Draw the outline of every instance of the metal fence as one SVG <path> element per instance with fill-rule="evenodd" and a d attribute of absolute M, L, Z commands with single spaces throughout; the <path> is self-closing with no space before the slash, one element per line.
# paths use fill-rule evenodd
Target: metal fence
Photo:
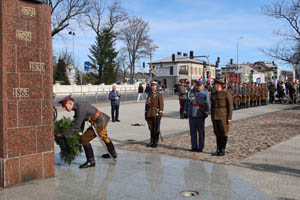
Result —
<path fill-rule="evenodd" d="M 74 99 L 76 101 L 83 101 L 91 103 L 109 102 L 108 96 L 110 91 L 106 90 L 102 89 L 104 90 L 100 90 L 87 92 L 79 93 L 81 92 L 73 92 L 69 93 L 65 92 L 54 93 L 54 103 L 57 107 L 59 105 L 58 102 L 59 101 L 64 97 L 68 95 L 71 95 Z M 138 95 L 138 91 L 137 88 L 129 88 L 121 90 L 118 90 L 121 95 L 120 100 L 120 101 L 124 101 L 137 100 Z M 174 91 L 173 89 L 166 89 L 163 91 L 161 91 L 164 97 L 174 96 L 177 95 Z M 146 98 L 146 94 L 144 92 L 143 97 L 144 100 Z"/>

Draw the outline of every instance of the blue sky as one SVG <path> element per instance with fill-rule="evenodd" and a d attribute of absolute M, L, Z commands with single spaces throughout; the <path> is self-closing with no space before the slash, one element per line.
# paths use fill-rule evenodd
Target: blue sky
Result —
<path fill-rule="evenodd" d="M 236 63 L 237 49 L 237 41 L 240 36 L 244 36 L 239 41 L 239 63 L 261 61 L 273 61 L 258 49 L 272 47 L 279 39 L 274 35 L 274 31 L 283 26 L 283 22 L 263 15 L 261 11 L 262 6 L 273 1 L 271 0 L 253 0 L 249 1 L 233 0 L 122 0 L 122 5 L 131 16 L 136 16 L 141 18 L 148 22 L 150 27 L 150 37 L 159 48 L 156 51 L 153 56 L 154 61 L 168 56 L 179 51 L 188 53 L 190 50 L 194 50 L 194 55 L 209 55 L 210 62 L 214 63 L 218 55 L 221 59 L 221 65 L 227 64 L 232 57 Z M 92 31 L 88 30 L 82 31 L 77 28 L 75 39 L 75 61 L 82 66 L 84 61 L 88 61 L 89 47 L 94 42 L 95 36 Z M 67 48 L 72 52 L 72 37 L 65 31 L 63 40 L 61 37 L 55 37 L 53 43 L 54 55 L 59 53 L 60 49 Z M 145 58 L 137 63 L 138 67 L 143 62 L 149 62 L 149 58 Z M 118 49 L 123 44 L 119 42 L 117 45 Z M 281 62 L 276 61 L 279 65 Z"/>

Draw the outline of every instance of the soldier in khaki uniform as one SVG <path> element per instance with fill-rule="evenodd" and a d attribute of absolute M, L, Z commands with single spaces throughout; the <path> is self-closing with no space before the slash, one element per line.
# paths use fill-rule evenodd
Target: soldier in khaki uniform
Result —
<path fill-rule="evenodd" d="M 255 101 L 256 106 L 259 106 L 260 104 L 260 99 L 261 101 L 260 94 L 260 90 L 259 86 L 257 82 L 255 82 L 255 91 L 256 103 Z"/>
<path fill-rule="evenodd" d="M 266 105 L 267 94 L 266 91 L 265 83 L 262 83 L 261 86 L 262 95 L 261 96 L 261 105 Z"/>
<path fill-rule="evenodd" d="M 215 153 L 211 154 L 214 156 L 224 156 L 227 142 L 227 137 L 229 129 L 229 125 L 231 121 L 233 109 L 232 108 L 232 98 L 229 92 L 224 90 L 223 89 L 223 84 L 225 84 L 221 82 L 216 79 L 214 79 L 214 88 L 216 92 L 212 93 L 211 98 L 211 117 L 213 125 L 214 132 L 216 136 L 217 149 Z"/>
<path fill-rule="evenodd" d="M 249 82 L 247 82 L 246 85 L 246 100 L 247 98 L 246 103 L 246 108 L 249 108 L 250 104 L 250 100 L 251 88 Z"/>
<path fill-rule="evenodd" d="M 242 108 L 246 108 L 247 100 L 247 87 L 245 82 L 242 86 L 241 91 L 241 96 L 242 94 L 241 98 L 241 102 L 240 107 Z"/>
<path fill-rule="evenodd" d="M 255 100 L 256 102 L 255 95 L 255 87 L 253 82 L 252 81 L 250 88 L 250 107 L 254 107 L 255 105 Z"/>
<path fill-rule="evenodd" d="M 238 109 L 239 105 L 239 99 L 240 101 L 239 96 L 239 87 L 236 82 L 235 84 L 234 82 L 233 89 L 233 97 L 234 95 L 233 100 L 233 104 L 234 110 Z"/>
<path fill-rule="evenodd" d="M 151 85 L 152 92 L 148 94 L 148 96 L 146 100 L 145 109 L 145 120 L 147 121 L 148 127 L 150 131 L 150 143 L 146 146 L 149 147 L 156 148 L 158 144 L 158 142 L 160 131 L 160 122 L 163 114 L 164 104 L 163 97 L 161 93 L 157 89 L 157 82 L 153 81 L 152 80 Z"/>
<path fill-rule="evenodd" d="M 184 119 L 183 112 L 186 100 L 187 100 L 188 90 L 186 86 L 185 87 L 185 83 L 184 80 L 181 80 L 180 82 L 180 86 L 178 88 L 179 103 L 180 107 L 180 118 L 183 119 Z"/>

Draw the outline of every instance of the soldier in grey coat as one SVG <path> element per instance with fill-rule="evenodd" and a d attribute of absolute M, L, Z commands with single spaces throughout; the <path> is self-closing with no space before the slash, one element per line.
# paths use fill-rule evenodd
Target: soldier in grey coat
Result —
<path fill-rule="evenodd" d="M 114 158 L 118 157 L 117 156 L 114 146 L 111 140 L 107 135 L 107 125 L 109 121 L 109 116 L 102 112 L 101 112 L 96 108 L 90 104 L 86 102 L 75 102 L 71 96 L 67 96 L 59 102 L 65 110 L 69 112 L 73 111 L 75 112 L 74 119 L 71 124 L 71 128 L 67 130 L 61 134 L 57 134 L 58 137 L 63 137 L 67 138 L 73 135 L 76 131 L 80 130 L 83 132 L 86 120 L 93 124 L 99 136 L 103 141 L 107 147 L 107 149 Z M 83 134 L 80 139 L 80 141 L 83 146 L 86 155 L 87 161 L 78 168 L 81 168 L 95 167 L 95 161 L 94 156 L 93 149 L 90 143 L 90 141 L 97 137 L 92 127 L 89 127 Z M 107 154 L 103 154 L 102 157 L 106 158 L 111 157 Z"/>
<path fill-rule="evenodd" d="M 195 84 L 193 89 L 191 89 L 184 107 L 184 114 L 185 118 L 189 118 L 189 122 L 191 141 L 191 151 L 196 152 L 202 152 L 204 147 L 205 136 L 204 133 L 205 123 L 205 119 L 208 115 L 210 107 L 210 99 L 208 91 L 206 90 L 204 85 L 204 81 L 198 80 Z"/>

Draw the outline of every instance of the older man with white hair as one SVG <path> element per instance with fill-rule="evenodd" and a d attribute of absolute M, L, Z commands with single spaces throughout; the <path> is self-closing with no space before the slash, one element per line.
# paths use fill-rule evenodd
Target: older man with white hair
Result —
<path fill-rule="evenodd" d="M 115 84 L 114 83 L 112 87 L 112 91 L 110 91 L 109 95 L 109 99 L 111 102 L 111 114 L 112 122 L 120 122 L 119 117 L 119 112 L 120 100 L 120 96 L 121 96 L 119 92 L 117 90 L 117 85 Z"/>

